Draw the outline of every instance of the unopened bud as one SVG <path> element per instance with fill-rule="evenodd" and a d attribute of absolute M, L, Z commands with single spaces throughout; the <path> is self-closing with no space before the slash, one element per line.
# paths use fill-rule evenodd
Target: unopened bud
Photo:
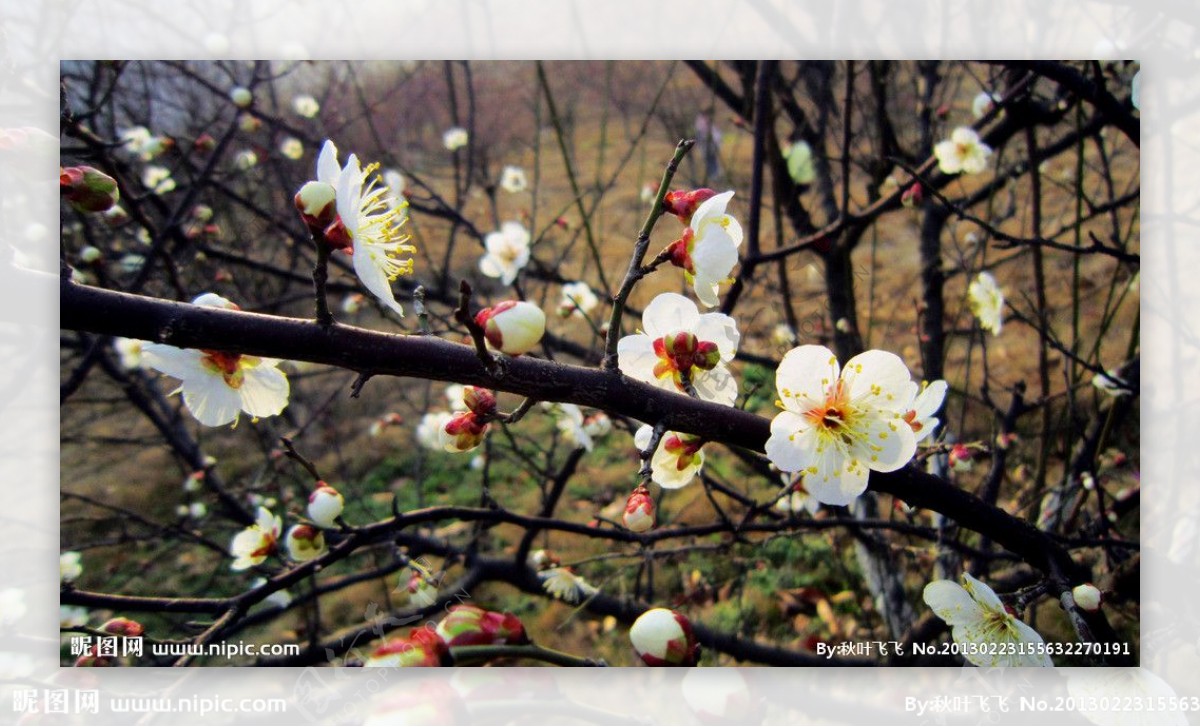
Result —
<path fill-rule="evenodd" d="M 231 89 L 229 96 L 231 100 L 237 107 L 242 108 L 249 107 L 253 100 L 253 96 L 250 90 L 244 87 L 239 86 Z"/>
<path fill-rule="evenodd" d="M 318 481 L 316 489 L 310 494 L 307 510 L 310 519 L 320 527 L 330 529 L 336 527 L 336 520 L 342 513 L 344 506 L 344 498 L 338 491 L 323 481 Z"/>
<path fill-rule="evenodd" d="M 694 264 L 689 252 L 689 247 L 694 237 L 694 231 L 689 227 L 684 229 L 681 237 L 675 241 L 668 247 L 669 255 L 669 259 L 672 265 L 687 271 L 694 273 Z"/>
<path fill-rule="evenodd" d="M 113 208 L 119 200 L 119 191 L 116 180 L 100 171 L 89 166 L 60 168 L 60 192 L 73 208 L 81 212 L 105 212 Z"/>
<path fill-rule="evenodd" d="M 482 420 L 496 415 L 497 405 L 496 398 L 493 392 L 482 387 L 466 386 L 463 390 L 462 398 L 465 406 L 478 417 Z"/>
<path fill-rule="evenodd" d="M 305 562 L 311 560 L 321 555 L 325 549 L 325 539 L 321 530 L 311 525 L 305 524 L 298 524 L 291 527 L 286 534 L 285 543 L 289 556 L 295 562 Z"/>
<path fill-rule="evenodd" d="M 335 221 L 337 216 L 336 207 L 336 191 L 333 186 L 325 182 L 309 181 L 294 195 L 294 203 L 303 220 L 311 230 L 322 231 Z"/>
<path fill-rule="evenodd" d="M 109 620 L 100 627 L 100 631 L 117 636 L 134 637 L 139 637 L 144 633 L 144 629 L 143 625 L 136 621 L 122 617 L 118 617 Z"/>
<path fill-rule="evenodd" d="M 634 532 L 645 532 L 655 527 L 655 504 L 647 488 L 643 485 L 640 485 L 633 490 L 627 500 L 623 516 L 623 522 L 626 528 Z"/>
<path fill-rule="evenodd" d="M 1076 604 L 1082 609 L 1090 612 L 1098 610 L 1102 604 L 1102 594 L 1099 589 L 1090 583 L 1086 583 L 1077 586 L 1072 589 L 1072 596 Z"/>
<path fill-rule="evenodd" d="M 472 605 L 459 604 L 451 608 L 448 614 L 437 626 L 436 632 L 449 647 L 467 646 L 512 645 L 527 644 L 529 640 L 521 622 L 514 614 L 488 611 Z"/>
<path fill-rule="evenodd" d="M 262 123 L 260 119 L 252 114 L 248 113 L 242 113 L 238 119 L 238 126 L 241 131 L 245 133 L 253 133 L 258 131 L 262 127 Z"/>
<path fill-rule="evenodd" d="M 919 206 L 923 200 L 923 187 L 919 182 L 915 182 L 905 190 L 901 196 L 901 202 L 904 207 L 910 208 Z"/>
<path fill-rule="evenodd" d="M 960 443 L 953 446 L 948 456 L 949 463 L 952 469 L 958 472 L 966 472 L 971 470 L 973 466 L 973 454 L 970 449 Z"/>
<path fill-rule="evenodd" d="M 634 649 L 643 662 L 650 666 L 695 666 L 699 659 L 699 646 L 688 619 L 681 614 L 665 608 L 655 608 L 642 613 L 630 628 L 630 639 Z"/>
<path fill-rule="evenodd" d="M 204 153 L 211 152 L 216 146 L 216 139 L 206 132 L 204 132 L 197 137 L 192 144 L 195 151 Z"/>
<path fill-rule="evenodd" d="M 363 665 L 369 667 L 425 667 L 448 666 L 452 663 L 449 654 L 449 648 L 443 639 L 430 626 L 415 629 L 406 637 L 389 640 L 374 650 Z"/>
<path fill-rule="evenodd" d="M 101 259 L 103 254 L 99 249 L 91 245 L 87 245 L 82 248 L 79 253 L 79 257 L 80 261 L 86 264 L 93 264 Z"/>
<path fill-rule="evenodd" d="M 479 446 L 489 425 L 479 422 L 479 417 L 472 411 L 456 413 L 438 432 L 439 443 L 444 450 L 450 452 L 464 452 Z"/>
<path fill-rule="evenodd" d="M 672 214 L 679 218 L 684 224 L 688 224 L 695 210 L 704 202 L 717 194 L 714 190 L 706 188 L 700 188 L 693 190 L 677 190 L 669 192 L 665 195 L 663 202 L 664 213 Z"/>
<path fill-rule="evenodd" d="M 523 301 L 507 301 L 483 310 L 476 317 L 476 323 L 483 327 L 488 344 L 504 353 L 515 356 L 526 353 L 538 345 L 544 334 L 546 321 L 544 312 L 534 304 Z"/>

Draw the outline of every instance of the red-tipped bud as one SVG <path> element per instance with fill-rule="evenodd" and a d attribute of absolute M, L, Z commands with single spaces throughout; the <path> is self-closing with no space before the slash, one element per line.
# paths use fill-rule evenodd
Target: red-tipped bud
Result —
<path fill-rule="evenodd" d="M 643 662 L 650 666 L 695 666 L 699 659 L 699 646 L 688 619 L 681 614 L 665 608 L 655 608 L 645 612 L 635 621 L 630 630 L 630 638 L 634 649 Z"/>
<path fill-rule="evenodd" d="M 496 397 L 493 392 L 482 387 L 466 386 L 463 390 L 463 401 L 465 406 L 483 421 L 496 415 L 497 405 Z"/>
<path fill-rule="evenodd" d="M 690 254 L 689 248 L 694 238 L 694 231 L 689 227 L 684 229 L 681 237 L 672 243 L 668 248 L 670 257 L 669 259 L 672 265 L 694 274 L 694 264 Z"/>
<path fill-rule="evenodd" d="M 470 450 L 478 446 L 482 441 L 488 427 L 487 423 L 481 423 L 478 415 L 471 411 L 456 413 L 438 432 L 439 442 L 444 450 L 451 452 L 462 452 Z"/>
<path fill-rule="evenodd" d="M 211 152 L 216 146 L 216 139 L 206 132 L 204 132 L 197 137 L 192 144 L 195 151 L 203 153 Z"/>
<path fill-rule="evenodd" d="M 324 182 L 311 181 L 304 184 L 294 197 L 294 204 L 302 219 L 312 232 L 319 234 L 326 234 L 325 229 L 338 220 L 336 208 L 336 192 L 332 185 Z"/>
<path fill-rule="evenodd" d="M 475 316 L 476 323 L 482 327 L 489 344 L 504 353 L 514 356 L 524 354 L 537 346 L 545 332 L 545 313 L 534 304 L 523 301 L 507 301 L 481 311 Z"/>
<path fill-rule="evenodd" d="M 445 618 L 437 625 L 436 632 L 446 643 L 449 647 L 496 645 L 516 645 L 530 643 L 524 628 L 520 620 L 514 614 L 488 611 L 475 606 L 459 604 L 453 607 Z"/>
<path fill-rule="evenodd" d="M 309 497 L 307 512 L 311 520 L 320 527 L 329 529 L 336 527 L 336 520 L 342 513 L 344 506 L 344 498 L 338 491 L 323 481 L 318 481 L 316 487 Z"/>
<path fill-rule="evenodd" d="M 291 527 L 286 534 L 285 543 L 289 556 L 295 562 L 305 562 L 318 557 L 325 551 L 325 540 L 322 531 L 313 525 L 303 524 L 298 524 Z"/>
<path fill-rule="evenodd" d="M 105 212 L 115 207 L 119 199 L 119 191 L 116 180 L 106 174 L 89 166 L 80 166 L 76 167 L 60 168 L 60 192 L 73 208 L 81 212 Z"/>
<path fill-rule="evenodd" d="M 901 196 L 901 202 L 904 207 L 910 208 L 919 206 L 922 202 L 923 198 L 923 187 L 919 182 L 915 182 L 903 192 Z"/>
<path fill-rule="evenodd" d="M 627 500 L 623 516 L 623 524 L 630 530 L 634 532 L 645 532 L 655 527 L 655 504 L 647 488 L 643 485 L 640 485 L 633 490 Z"/>
<path fill-rule="evenodd" d="M 144 631 L 143 625 L 136 621 L 122 617 L 118 617 L 109 620 L 100 627 L 100 631 L 117 636 L 132 637 L 138 637 L 143 635 Z"/>
<path fill-rule="evenodd" d="M 689 222 L 694 212 L 703 202 L 716 195 L 714 190 L 706 188 L 691 190 L 675 190 L 667 193 L 664 198 L 663 205 L 664 212 L 675 215 L 685 224 Z"/>
<path fill-rule="evenodd" d="M 970 470 L 973 465 L 973 453 L 965 444 L 958 443 L 953 446 L 948 456 L 948 460 L 952 469 L 959 472 L 965 472 Z"/>
<path fill-rule="evenodd" d="M 452 664 L 448 645 L 430 626 L 415 629 L 406 637 L 389 640 L 375 649 L 363 664 L 369 667 L 425 667 L 448 666 Z"/>
<path fill-rule="evenodd" d="M 711 370 L 717 366 L 721 359 L 720 352 L 717 344 L 707 341 L 698 342 L 695 354 L 693 358 L 693 365 L 703 370 Z"/>

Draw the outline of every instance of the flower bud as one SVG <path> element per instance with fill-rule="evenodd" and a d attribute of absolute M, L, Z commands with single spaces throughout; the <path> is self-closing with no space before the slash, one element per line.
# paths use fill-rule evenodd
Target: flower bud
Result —
<path fill-rule="evenodd" d="M 532 303 L 521 301 L 506 301 L 493 307 L 484 309 L 478 313 L 475 320 L 484 330 L 487 341 L 493 347 L 506 354 L 515 356 L 526 353 L 538 345 L 545 331 L 545 315 L 542 310 Z"/>
<path fill-rule="evenodd" d="M 87 245 L 80 250 L 79 257 L 80 261 L 86 264 L 94 264 L 102 258 L 103 254 L 99 249 L 91 245 Z"/>
<path fill-rule="evenodd" d="M 647 488 L 643 485 L 640 485 L 633 490 L 627 500 L 623 516 L 623 522 L 626 528 L 634 532 L 640 533 L 652 529 L 655 525 L 655 504 Z"/>
<path fill-rule="evenodd" d="M 669 260 L 673 266 L 694 274 L 694 264 L 689 252 L 689 246 L 694 238 L 694 232 L 691 227 L 686 227 L 683 232 L 681 237 L 668 246 Z"/>
<path fill-rule="evenodd" d="M 286 534 L 285 543 L 290 558 L 297 562 L 304 562 L 314 559 L 323 553 L 325 549 L 325 539 L 321 530 L 311 525 L 305 524 L 298 524 L 291 527 Z"/>
<path fill-rule="evenodd" d="M 915 182 L 903 192 L 901 196 L 901 202 L 904 207 L 912 208 L 920 205 L 923 199 L 923 190 L 922 186 L 919 182 Z"/>
<path fill-rule="evenodd" d="M 496 398 L 493 392 L 482 387 L 466 386 L 463 390 L 462 398 L 464 405 L 482 421 L 495 415 L 497 410 Z"/>
<path fill-rule="evenodd" d="M 322 481 L 318 481 L 316 487 L 309 497 L 307 512 L 310 519 L 320 527 L 330 529 L 336 526 L 336 520 L 342 513 L 344 506 L 344 498 L 338 491 Z"/>
<path fill-rule="evenodd" d="M 960 443 L 953 446 L 948 456 L 949 463 L 952 469 L 957 472 L 967 472 L 971 470 L 973 466 L 973 454 L 968 447 Z"/>
<path fill-rule="evenodd" d="M 630 639 L 635 651 L 647 666 L 695 666 L 699 659 L 699 647 L 689 621 L 681 614 L 665 608 L 655 608 L 642 613 L 630 628 Z"/>
<path fill-rule="evenodd" d="M 452 664 L 447 643 L 431 628 L 426 626 L 414 630 L 406 637 L 388 640 L 374 650 L 363 664 L 368 667 L 425 667 L 448 666 Z"/>
<path fill-rule="evenodd" d="M 475 606 L 460 604 L 451 608 L 450 613 L 437 625 L 436 632 L 450 647 L 463 646 L 514 645 L 529 643 L 522 622 L 513 614 L 488 611 Z"/>
<path fill-rule="evenodd" d="M 704 202 L 717 194 L 713 189 L 702 188 L 688 191 L 682 190 L 676 190 L 666 193 L 663 202 L 664 213 L 672 214 L 679 218 L 684 224 L 688 224 L 694 212 Z"/>
<path fill-rule="evenodd" d="M 140 637 L 144 633 L 144 629 L 143 625 L 136 621 L 122 617 L 118 617 L 109 620 L 100 627 L 100 631 L 117 636 L 132 637 Z"/>
<path fill-rule="evenodd" d="M 1090 612 L 1098 610 L 1102 603 L 1102 594 L 1099 589 L 1090 583 L 1086 583 L 1077 586 L 1072 589 L 1072 596 L 1076 604 L 1082 609 Z"/>
<path fill-rule="evenodd" d="M 246 108 L 252 103 L 253 97 L 251 91 L 244 87 L 239 86 L 231 89 L 229 97 L 236 106 L 240 108 Z"/>
<path fill-rule="evenodd" d="M 336 206 L 336 192 L 333 186 L 325 182 L 309 181 L 294 195 L 294 204 L 306 225 L 312 230 L 320 232 L 333 223 L 337 217 Z"/>
<path fill-rule="evenodd" d="M 420 608 L 426 608 L 437 602 L 437 585 L 431 581 L 429 576 L 424 570 L 417 567 L 412 567 L 410 575 L 405 585 L 405 589 L 410 603 Z"/>
<path fill-rule="evenodd" d="M 248 134 L 256 132 L 262 127 L 262 123 L 260 119 L 252 114 L 248 113 L 242 113 L 238 119 L 238 126 L 241 131 Z"/>
<path fill-rule="evenodd" d="M 198 152 L 204 153 L 211 152 L 216 146 L 216 139 L 206 132 L 199 135 L 193 142 L 193 149 Z"/>
<path fill-rule="evenodd" d="M 489 425 L 479 422 L 479 417 L 473 411 L 456 413 L 438 432 L 438 440 L 441 447 L 447 452 L 464 452 L 479 446 Z"/>
<path fill-rule="evenodd" d="M 98 645 L 93 645 L 83 654 L 78 658 L 74 664 L 75 667 L 109 667 L 113 666 L 113 660 L 108 656 L 103 656 L 99 655 L 99 649 Z"/>
<path fill-rule="evenodd" d="M 116 206 L 120 196 L 117 182 L 110 176 L 89 166 L 80 166 L 60 169 L 60 192 L 73 208 L 81 212 L 104 212 Z"/>

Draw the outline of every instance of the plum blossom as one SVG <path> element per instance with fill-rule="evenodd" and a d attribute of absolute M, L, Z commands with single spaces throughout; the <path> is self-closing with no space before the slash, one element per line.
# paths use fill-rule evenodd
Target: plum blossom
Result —
<path fill-rule="evenodd" d="M 286 549 L 291 560 L 298 562 L 306 562 L 320 556 L 325 550 L 325 540 L 322 531 L 316 526 L 305 524 L 296 524 L 289 529 L 285 538 Z"/>
<path fill-rule="evenodd" d="M 256 418 L 277 415 L 288 405 L 289 385 L 286 377 L 278 368 L 279 360 L 214 350 L 182 349 L 163 344 L 145 343 L 142 347 L 144 364 L 181 381 L 180 387 L 185 405 L 197 420 L 208 427 L 236 423 L 242 411 Z M 193 305 L 238 310 L 236 305 L 217 295 L 209 293 L 196 297 Z"/>
<path fill-rule="evenodd" d="M 598 590 L 570 568 L 565 566 L 553 568 L 540 572 L 538 576 L 545 591 L 552 596 L 570 604 L 574 604 L 595 594 Z"/>
<path fill-rule="evenodd" d="M 280 151 L 282 155 L 291 160 L 298 160 L 302 158 L 304 153 L 303 143 L 298 139 L 294 137 L 287 137 L 280 143 Z"/>
<path fill-rule="evenodd" d="M 847 505 L 866 489 L 869 471 L 891 472 L 907 464 L 916 452 L 915 434 L 904 418 L 913 399 L 914 386 L 908 369 L 897 355 L 873 349 L 853 357 L 842 370 L 834 354 L 824 346 L 806 345 L 790 350 L 784 357 L 775 375 L 781 411 L 773 420 L 765 450 L 769 459 L 783 472 L 803 472 L 807 490 L 819 502 L 832 505 Z"/>
<path fill-rule="evenodd" d="M 527 189 L 528 184 L 525 172 L 522 168 L 516 166 L 508 165 L 502 171 L 499 186 L 508 193 L 518 193 Z"/>
<path fill-rule="evenodd" d="M 939 423 L 935 415 L 943 403 L 948 386 L 945 381 L 940 379 L 923 385 L 919 393 L 916 393 L 908 411 L 904 415 L 904 419 L 912 429 L 915 435 L 916 442 L 920 443 L 934 432 Z"/>
<path fill-rule="evenodd" d="M 726 366 L 736 353 L 740 338 L 735 321 L 729 316 L 718 313 L 700 314 L 695 304 L 683 296 L 675 293 L 663 293 L 654 298 L 642 314 L 642 333 L 623 337 L 618 343 L 618 361 L 620 369 L 631 377 L 670 391 L 685 392 L 688 381 L 701 399 L 731 406 L 737 398 L 738 386 Z"/>
<path fill-rule="evenodd" d="M 316 99 L 312 96 L 307 94 L 302 94 L 293 98 L 292 103 L 292 109 L 298 115 L 305 118 L 314 118 L 320 110 L 320 106 Z"/>
<path fill-rule="evenodd" d="M 642 613 L 631 626 L 629 634 L 634 650 L 647 666 L 694 666 L 698 663 L 700 647 L 688 619 L 678 612 L 663 608 L 653 608 Z"/>
<path fill-rule="evenodd" d="M 539 307 L 526 301 L 514 301 L 510 300 L 482 310 L 475 317 L 476 323 L 483 329 L 488 345 L 508 355 L 517 356 L 527 353 L 539 344 L 545 332 L 545 314 Z"/>
<path fill-rule="evenodd" d="M 985 667 L 1008 666 L 1053 666 L 1050 656 L 1038 649 L 1045 643 L 1037 632 L 1011 614 L 991 588 L 964 572 L 961 585 L 949 580 L 934 581 L 926 586 L 923 592 L 923 599 L 936 615 L 952 627 L 952 637 L 966 659 L 977 666 Z"/>
<path fill-rule="evenodd" d="M 335 527 L 344 507 L 344 498 L 337 490 L 323 481 L 318 481 L 315 488 L 308 498 L 307 512 L 310 519 L 320 527 L 331 529 Z"/>
<path fill-rule="evenodd" d="M 684 269 L 686 278 L 694 287 L 698 299 L 707 307 L 715 307 L 718 303 L 719 284 L 726 281 L 738 259 L 738 250 L 743 238 L 741 226 L 736 219 L 726 213 L 726 208 L 734 193 L 730 191 L 709 197 L 696 208 L 681 238 L 671 245 L 671 261 L 673 265 Z"/>
<path fill-rule="evenodd" d="M 453 152 L 467 144 L 469 139 L 469 135 L 466 129 L 459 127 L 453 127 L 443 132 L 443 143 L 446 149 Z"/>
<path fill-rule="evenodd" d="M 439 432 L 450 422 L 454 415 L 445 411 L 428 412 L 423 416 L 416 429 L 415 436 L 419 444 L 428 449 L 441 451 L 442 447 Z"/>
<path fill-rule="evenodd" d="M 975 280 L 970 283 L 968 290 L 968 302 L 973 313 L 979 321 L 982 329 L 991 331 L 995 335 L 999 335 L 1002 329 L 1003 317 L 1004 296 L 994 277 L 990 273 L 980 272 Z"/>
<path fill-rule="evenodd" d="M 552 403 L 548 408 L 557 412 L 556 427 L 563 435 L 565 439 L 588 451 L 592 451 L 594 444 L 591 434 L 585 429 L 585 420 L 581 409 L 576 405 L 568 403 Z"/>
<path fill-rule="evenodd" d="M 231 566 L 234 571 L 245 570 L 264 562 L 269 555 L 275 552 L 282 530 L 282 521 L 280 517 L 273 515 L 265 507 L 259 507 L 256 514 L 256 522 L 236 535 L 231 542 L 230 550 L 235 559 Z"/>
<path fill-rule="evenodd" d="M 504 285 L 510 285 L 530 259 L 530 233 L 520 222 L 509 221 L 502 224 L 501 229 L 485 236 L 486 254 L 480 259 L 479 269 L 486 276 L 500 279 Z"/>
<path fill-rule="evenodd" d="M 702 447 L 704 442 L 697 436 L 676 432 L 668 431 L 663 434 L 656 450 L 651 456 L 651 480 L 664 489 L 678 489 L 690 483 L 703 467 L 705 457 Z M 653 428 L 644 424 L 634 435 L 634 443 L 640 451 L 645 451 L 649 446 L 653 437 Z"/>
<path fill-rule="evenodd" d="M 119 337 L 113 340 L 113 346 L 119 357 L 122 367 L 128 370 L 132 370 L 142 368 L 143 363 L 142 358 L 142 352 L 143 342 L 137 339 Z"/>
<path fill-rule="evenodd" d="M 68 583 L 75 581 L 82 575 L 83 570 L 81 562 L 81 554 L 76 551 L 68 551 L 60 554 L 60 577 L 61 581 Z"/>
<path fill-rule="evenodd" d="M 820 507 L 821 503 L 808 492 L 804 485 L 804 477 L 788 473 L 783 473 L 784 491 L 773 507 L 780 512 L 798 513 L 805 511 L 810 515 L 814 515 Z"/>
<path fill-rule="evenodd" d="M 969 127 L 959 127 L 952 132 L 950 139 L 939 142 L 934 148 L 934 154 L 938 161 L 939 169 L 944 173 L 949 175 L 961 173 L 976 174 L 986 170 L 992 149 L 981 141 L 978 133 Z"/>
<path fill-rule="evenodd" d="M 170 170 L 165 167 L 158 165 L 147 165 L 143 171 L 141 180 L 144 186 L 153 193 L 159 195 L 167 194 L 176 188 L 176 183 L 171 174 Z"/>
<path fill-rule="evenodd" d="M 572 316 L 584 318 L 598 305 L 599 299 L 587 284 L 581 280 L 563 285 L 561 291 L 562 298 L 558 308 L 558 316 L 565 318 Z"/>

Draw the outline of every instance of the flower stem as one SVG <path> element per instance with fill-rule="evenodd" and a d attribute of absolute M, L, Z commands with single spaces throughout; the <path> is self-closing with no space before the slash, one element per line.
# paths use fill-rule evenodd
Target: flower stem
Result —
<path fill-rule="evenodd" d="M 606 666 L 605 661 L 576 656 L 533 644 L 524 645 L 496 645 L 452 647 L 450 652 L 457 666 L 484 662 L 498 658 L 515 658 L 536 660 L 559 666 L 578 667 Z"/>
<path fill-rule="evenodd" d="M 603 369 L 610 371 L 618 371 L 617 344 L 621 334 L 621 322 L 625 304 L 636 282 L 650 271 L 641 266 L 648 248 L 651 231 L 663 212 L 663 202 L 675 174 L 682 159 L 694 145 L 694 139 L 684 139 L 678 143 L 674 155 L 665 170 L 652 207 L 639 233 L 626 275 L 617 293 L 614 297 L 605 346 Z"/>
<path fill-rule="evenodd" d="M 316 320 L 320 326 L 330 326 L 334 324 L 334 320 L 328 305 L 326 284 L 328 276 L 328 262 L 330 255 L 329 245 L 324 241 L 314 237 L 317 255 L 317 259 L 312 271 L 312 276 L 315 290 Z"/>

